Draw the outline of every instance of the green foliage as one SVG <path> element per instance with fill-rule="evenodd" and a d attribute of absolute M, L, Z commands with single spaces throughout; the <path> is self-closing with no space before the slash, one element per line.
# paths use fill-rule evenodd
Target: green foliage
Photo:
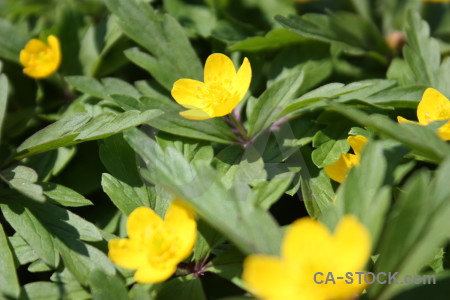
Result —
<path fill-rule="evenodd" d="M 450 97 L 449 4 L 414 1 L 319 0 L 306 3 L 289 0 L 234 1 L 220 0 L 90 0 L 74 1 L 0 0 L 0 299 L 77 299 L 236 300 L 253 299 L 242 279 L 244 260 L 251 254 L 279 255 L 284 233 L 295 219 L 308 216 L 318 220 L 333 231 L 345 215 L 351 214 L 364 224 L 371 236 L 372 260 L 365 265 L 368 272 L 398 272 L 399 276 L 436 275 L 436 284 L 419 286 L 374 284 L 367 287 L 363 299 L 447 299 L 449 276 L 448 233 L 450 210 L 450 145 L 436 134 L 446 120 L 439 120 L 426 126 L 396 122 L 397 115 L 416 121 L 418 104 L 425 90 L 431 87 Z M 179 264 L 174 275 L 165 281 L 152 284 L 136 283 L 133 271 L 114 264 L 108 256 L 108 241 L 128 236 L 126 219 L 137 208 L 145 205 L 163 217 L 174 196 L 187 201 L 196 212 L 198 235 L 192 254 Z M 174 82 L 182 78 L 203 81 L 203 63 L 211 53 L 226 53 L 237 66 L 247 56 L 252 66 L 252 81 L 248 93 L 230 115 L 201 121 L 184 119 L 179 113 L 187 109 L 174 101 L 171 92 Z M 45 79 L 28 79 L 20 66 L 20 51 L 31 38 L 45 39 L 52 33 L 61 41 L 62 63 L 57 73 Z M 349 135 L 363 135 L 368 139 L 357 166 L 351 168 L 342 184 L 332 181 L 323 168 L 335 164 L 343 154 L 353 152 L 347 140 Z"/>

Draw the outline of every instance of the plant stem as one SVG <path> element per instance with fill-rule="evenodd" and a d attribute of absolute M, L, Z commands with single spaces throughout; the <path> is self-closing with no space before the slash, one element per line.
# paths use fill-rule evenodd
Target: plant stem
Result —
<path fill-rule="evenodd" d="M 235 117 L 232 112 L 231 114 L 230 112 L 229 117 L 235 127 L 239 132 L 244 140 L 246 141 L 248 140 L 248 136 L 246 131 L 244 127 L 242 125 Z"/>

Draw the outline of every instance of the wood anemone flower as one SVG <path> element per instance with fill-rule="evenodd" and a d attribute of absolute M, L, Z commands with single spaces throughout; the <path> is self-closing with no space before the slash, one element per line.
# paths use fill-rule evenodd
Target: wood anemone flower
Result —
<path fill-rule="evenodd" d="M 185 201 L 179 200 L 173 200 L 170 205 L 163 220 L 152 210 L 147 207 L 138 207 L 129 215 L 126 226 L 129 238 L 110 240 L 108 244 L 109 251 L 108 255 L 112 261 L 122 267 L 129 269 L 137 269 L 134 276 L 137 282 L 146 283 L 154 283 L 161 282 L 169 278 L 176 270 L 179 263 L 188 257 L 191 253 L 197 237 L 196 223 L 193 210 Z"/>
<path fill-rule="evenodd" d="M 37 79 L 45 78 L 53 74 L 59 67 L 61 63 L 61 54 L 60 43 L 57 37 L 51 34 L 47 39 L 47 44 L 38 39 L 33 39 L 28 42 L 25 47 L 20 53 L 20 62 L 24 67 L 23 72 L 28 76 Z"/>
<path fill-rule="evenodd" d="M 250 293 L 263 300 L 311 300 L 354 299 L 361 293 L 366 286 L 363 280 L 359 281 L 356 275 L 352 283 L 338 278 L 348 279 L 347 272 L 355 274 L 363 269 L 370 257 L 371 249 L 371 239 L 368 230 L 354 216 L 348 215 L 343 218 L 332 235 L 325 225 L 309 217 L 295 221 L 286 232 L 281 248 L 281 257 L 257 254 L 251 255 L 244 261 L 243 280 Z M 330 271 L 335 281 L 328 282 L 328 275 Z"/>
<path fill-rule="evenodd" d="M 180 115 L 188 119 L 201 120 L 224 116 L 232 112 L 232 111 L 243 98 L 249 89 L 252 73 L 250 63 L 246 57 L 241 66 L 237 72 L 231 59 L 223 54 L 216 53 L 209 56 L 206 62 L 204 70 L 204 82 L 190 79 L 181 79 L 175 82 L 171 93 L 176 102 L 190 110 L 180 112 Z"/>
<path fill-rule="evenodd" d="M 337 182 L 342 183 L 345 179 L 350 169 L 354 166 L 359 165 L 360 157 L 362 149 L 367 142 L 367 138 L 363 136 L 349 136 L 347 139 L 349 143 L 355 154 L 348 153 L 346 154 L 341 154 L 341 156 L 337 162 L 331 165 L 324 168 L 326 174 L 332 179 Z"/>
<path fill-rule="evenodd" d="M 417 112 L 418 122 L 410 121 L 402 117 L 397 117 L 399 123 L 405 123 L 403 122 L 413 123 L 425 126 L 435 121 L 449 120 L 448 122 L 447 122 L 438 129 L 438 134 L 441 139 L 446 140 L 450 140 L 450 102 L 446 97 L 436 90 L 432 88 L 428 88 L 424 93 L 421 100 L 418 105 Z"/>

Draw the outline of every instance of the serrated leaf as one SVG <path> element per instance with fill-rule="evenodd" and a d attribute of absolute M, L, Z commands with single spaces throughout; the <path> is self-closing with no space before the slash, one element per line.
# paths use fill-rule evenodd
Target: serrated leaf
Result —
<path fill-rule="evenodd" d="M 251 137 L 265 130 L 277 120 L 282 112 L 289 102 L 291 100 L 295 97 L 298 90 L 302 84 L 304 79 L 303 73 L 295 73 L 275 83 L 264 92 L 255 103 L 248 121 L 248 133 Z"/>
<path fill-rule="evenodd" d="M 186 300 L 205 300 L 207 299 L 203 290 L 201 280 L 197 277 L 187 276 L 185 277 L 178 277 L 165 282 L 159 291 L 156 299 L 159 300 L 185 299 Z"/>
<path fill-rule="evenodd" d="M 9 243 L 5 233 L 1 224 L 0 225 L 0 294 L 10 297 L 17 298 L 20 292 L 20 288 L 15 265 L 13 257 Z"/>
<path fill-rule="evenodd" d="M 281 239 L 281 233 L 277 225 L 268 213 L 247 201 L 243 201 L 246 197 L 249 187 L 245 185 L 237 185 L 230 189 L 226 189 L 217 173 L 206 164 L 189 164 L 182 154 L 170 147 L 164 151 L 152 140 L 143 133 L 134 130 L 126 132 L 125 137 L 130 144 L 146 163 L 148 169 L 143 169 L 142 175 L 148 180 L 165 188 L 169 191 L 190 202 L 205 221 L 227 237 L 246 253 L 260 252 L 265 253 L 278 253 Z"/>
<path fill-rule="evenodd" d="M 93 205 L 93 203 L 80 194 L 71 189 L 61 185 L 48 182 L 43 182 L 39 184 L 43 187 L 44 194 L 51 199 L 56 202 L 64 206 L 73 207 L 77 207 L 84 206 Z"/>
<path fill-rule="evenodd" d="M 43 194 L 43 190 L 40 185 L 36 184 L 38 177 L 37 173 L 33 169 L 20 165 L 7 169 L 1 172 L 0 176 L 11 188 L 32 199 L 41 202 L 45 201 L 45 198 Z"/>
<path fill-rule="evenodd" d="M 93 270 L 89 275 L 89 281 L 92 291 L 92 300 L 125 300 L 129 299 L 128 296 L 127 289 L 124 282 L 116 276 L 109 275 L 105 273 L 100 270 Z"/>
<path fill-rule="evenodd" d="M 110 11 L 118 17 L 120 27 L 125 34 L 148 50 L 154 58 L 152 62 L 146 66 L 155 79 L 169 91 L 172 87 L 173 83 L 177 80 L 181 78 L 201 79 L 202 73 L 202 67 L 198 58 L 192 48 L 187 38 L 183 29 L 173 17 L 166 15 L 160 15 L 155 12 L 151 6 L 147 3 L 135 0 L 107 0 L 106 4 Z M 168 49 L 176 49 L 176 51 L 168 51 Z"/>
<path fill-rule="evenodd" d="M 146 112 L 129 111 L 119 114 L 108 112 L 102 113 L 92 118 L 88 113 L 82 113 L 69 116 L 54 123 L 39 131 L 26 140 L 17 148 L 17 153 L 16 158 L 23 158 L 28 156 L 60 147 L 91 140 L 102 139 L 120 132 L 131 127 L 133 127 L 149 121 L 162 113 L 157 110 L 144 111 Z"/>

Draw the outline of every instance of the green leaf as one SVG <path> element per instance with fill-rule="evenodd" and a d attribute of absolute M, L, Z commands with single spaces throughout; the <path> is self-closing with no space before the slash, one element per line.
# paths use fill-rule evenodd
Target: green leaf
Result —
<path fill-rule="evenodd" d="M 56 266 L 58 260 L 53 239 L 48 231 L 28 208 L 23 207 L 15 202 L 15 199 L 6 198 L 2 196 L 0 208 L 5 218 L 14 229 L 38 255 L 43 260 L 50 265 Z"/>
<path fill-rule="evenodd" d="M 241 278 L 243 267 L 243 263 L 245 256 L 240 252 L 234 248 L 231 248 L 219 254 L 206 266 L 207 270 L 216 274 L 232 282 L 238 286 L 244 289 L 244 284 Z"/>
<path fill-rule="evenodd" d="M 381 238 L 379 247 L 380 255 L 375 266 L 375 272 L 399 272 L 398 277 L 402 279 L 404 275 L 417 275 L 433 258 L 440 247 L 444 246 L 448 238 L 448 234 L 441 228 L 447 228 L 450 224 L 448 216 L 450 212 L 450 187 L 448 183 L 448 177 L 450 173 L 450 159 L 447 158 L 440 166 L 435 175 L 434 179 L 430 182 L 429 172 L 422 170 L 416 172 L 405 184 L 400 195 L 391 212 Z M 376 284 L 369 289 L 369 294 L 376 298 L 388 298 L 401 290 L 402 286 L 394 285 L 389 286 Z"/>
<path fill-rule="evenodd" d="M 304 77 L 303 73 L 295 73 L 275 83 L 264 92 L 256 101 L 254 105 L 248 121 L 248 134 L 252 137 L 270 127 L 279 117 L 281 113 L 287 105 L 296 95 L 296 93 L 302 84 Z"/>
<path fill-rule="evenodd" d="M 25 284 L 22 291 L 19 300 L 51 300 L 70 299 L 85 300 L 90 299 L 90 294 L 78 285 L 63 284 L 44 281 L 39 281 Z"/>
<path fill-rule="evenodd" d="M 142 185 L 138 187 L 132 186 L 124 182 L 123 182 L 108 174 L 103 174 L 101 183 L 104 191 L 109 197 L 112 201 L 125 215 L 129 215 L 133 210 L 141 206 L 150 206 L 149 196 L 148 196 L 146 187 Z"/>
<path fill-rule="evenodd" d="M 20 292 L 20 288 L 15 265 L 13 257 L 8 240 L 3 229 L 2 225 L 0 223 L 0 294 L 10 297 L 17 298 Z"/>
<path fill-rule="evenodd" d="M 19 53 L 24 47 L 27 42 L 27 37 L 15 26 L 14 26 L 5 19 L 0 19 L 0 57 L 10 60 L 14 62 L 19 62 Z"/>
<path fill-rule="evenodd" d="M 0 177 L 13 189 L 30 198 L 42 202 L 46 200 L 43 194 L 43 190 L 40 185 L 36 184 L 38 177 L 37 173 L 33 169 L 23 166 L 19 165 L 5 170 L 0 173 Z"/>
<path fill-rule="evenodd" d="M 367 228 L 371 235 L 373 243 L 375 246 L 384 222 L 386 212 L 389 206 L 390 198 L 390 187 L 385 185 L 385 179 L 387 175 L 387 163 L 381 143 L 373 142 L 369 142 L 363 149 L 360 165 L 351 169 L 346 179 L 340 186 L 335 201 L 336 205 L 332 209 L 337 209 L 338 213 L 337 221 L 347 214 L 355 215 Z M 324 217 L 330 217 L 326 213 Z M 330 225 L 330 219 L 326 219 Z"/>
<path fill-rule="evenodd" d="M 338 12 L 330 15 L 316 14 L 311 13 L 300 16 L 291 16 L 287 18 L 280 16 L 276 16 L 275 20 L 279 22 L 282 26 L 293 31 L 302 36 L 320 40 L 345 47 L 348 52 L 356 54 L 371 53 L 376 53 L 377 57 L 383 60 L 380 54 L 389 54 L 389 49 L 383 37 L 373 23 L 357 15 L 345 12 Z M 352 23 L 352 27 L 347 25 Z"/>
<path fill-rule="evenodd" d="M 93 205 L 93 203 L 80 194 L 71 189 L 61 185 L 47 182 L 43 182 L 39 184 L 42 186 L 45 195 L 52 200 L 64 206 L 73 207 L 77 207 L 84 206 Z"/>
<path fill-rule="evenodd" d="M 313 163 L 310 158 L 311 156 L 311 150 L 307 147 L 303 147 L 291 157 L 301 168 L 300 172 L 301 192 L 304 203 L 309 215 L 314 218 L 319 218 L 323 213 L 333 202 L 335 195 L 330 179 L 323 170 L 318 169 Z"/>
<path fill-rule="evenodd" d="M 8 82 L 6 77 L 4 74 L 0 74 L 0 136 L 1 138 L 2 131 L 2 127 L 6 110 L 7 105 L 8 87 Z"/>
<path fill-rule="evenodd" d="M 166 15 L 160 15 L 155 12 L 151 6 L 147 3 L 135 0 L 107 0 L 105 3 L 111 12 L 118 17 L 120 27 L 124 33 L 151 53 L 151 57 L 148 61 L 146 68 L 161 85 L 170 90 L 174 82 L 181 78 L 201 79 L 202 73 L 202 67 L 199 60 L 191 46 L 187 38 L 183 29 L 173 17 Z"/>
<path fill-rule="evenodd" d="M 180 197 L 189 201 L 200 215 L 207 223 L 230 239 L 245 253 L 252 253 L 256 252 L 274 254 L 278 253 L 281 240 L 281 231 L 268 213 L 245 200 L 249 189 L 248 185 L 243 184 L 234 186 L 229 190 L 221 183 L 221 179 L 217 172 L 204 163 L 197 163 L 189 164 L 181 153 L 172 148 L 168 148 L 164 151 L 152 140 L 143 133 L 136 130 L 126 131 L 125 138 L 145 162 L 147 168 L 142 170 L 142 174 L 146 179 L 167 189 Z"/>
<path fill-rule="evenodd" d="M 89 281 L 92 291 L 92 299 L 97 300 L 124 300 L 129 299 L 128 296 L 127 289 L 124 282 L 116 276 L 106 274 L 100 270 L 95 270 L 90 273 L 89 277 Z"/>
<path fill-rule="evenodd" d="M 134 111 L 129 111 L 119 114 L 115 114 L 111 112 L 102 113 L 92 118 L 88 113 L 80 113 L 66 117 L 54 123 L 39 131 L 26 140 L 17 148 L 17 153 L 16 158 L 22 158 L 42 152 L 51 150 L 59 147 L 66 146 L 86 141 L 100 139 L 113 135 L 124 130 L 144 123 L 161 114 L 161 112 L 156 110 L 142 112 Z"/>
<path fill-rule="evenodd" d="M 111 98 L 120 106 L 124 109 L 129 109 L 132 103 L 137 107 L 132 109 L 140 108 L 140 110 L 159 110 L 165 112 L 147 123 L 155 128 L 165 132 L 185 137 L 229 144 L 237 140 L 236 134 L 235 136 L 229 127 L 222 118 L 216 118 L 200 121 L 185 119 L 178 114 L 183 108 L 170 99 L 165 97 L 149 97 L 145 96 L 137 99 L 127 96 L 119 95 L 112 95 Z"/>
<path fill-rule="evenodd" d="M 375 114 L 369 116 L 364 112 L 338 104 L 332 103 L 329 105 L 336 111 L 350 119 L 379 133 L 387 136 L 402 143 L 419 154 L 434 162 L 438 163 L 442 161 L 446 156 L 450 155 L 450 146 L 442 140 L 430 129 L 425 127 L 413 124 L 398 124 L 384 116 Z"/>
<path fill-rule="evenodd" d="M 282 28 L 270 30 L 264 37 L 256 36 L 258 37 L 251 37 L 239 42 L 233 44 L 229 49 L 232 51 L 254 52 L 275 50 L 287 46 L 303 41 L 305 39 L 298 35 L 289 31 L 289 30 Z"/>
<path fill-rule="evenodd" d="M 205 300 L 207 299 L 203 291 L 202 284 L 199 277 L 185 276 L 187 277 L 178 277 L 165 282 L 161 288 L 158 292 L 156 299 L 159 300 L 171 300 L 175 299 L 192 300 Z"/>
<path fill-rule="evenodd" d="M 254 202 L 261 207 L 265 209 L 269 209 L 275 202 L 281 198 L 281 197 L 289 187 L 293 179 L 294 175 L 293 173 L 283 173 L 275 176 L 272 180 L 268 181 L 264 181 L 257 184 L 252 190 L 252 197 Z"/>
<path fill-rule="evenodd" d="M 69 84 L 79 91 L 80 91 L 86 94 L 94 96 L 98 98 L 105 98 L 106 94 L 105 88 L 103 86 L 99 81 L 94 78 L 89 77 L 85 76 L 68 76 L 64 78 Z"/>
<path fill-rule="evenodd" d="M 406 34 L 407 44 L 403 49 L 403 54 L 415 80 L 415 83 L 437 88 L 438 77 L 440 64 L 440 56 L 439 45 L 436 39 L 430 39 L 430 30 L 428 25 L 425 21 L 421 20 L 420 15 L 411 11 L 408 15 L 405 30 Z"/>
<path fill-rule="evenodd" d="M 16 234 L 8 238 L 14 252 L 15 256 L 19 262 L 20 265 L 24 265 L 30 263 L 39 259 L 39 257 L 36 253 L 25 241 L 20 235 Z"/>

